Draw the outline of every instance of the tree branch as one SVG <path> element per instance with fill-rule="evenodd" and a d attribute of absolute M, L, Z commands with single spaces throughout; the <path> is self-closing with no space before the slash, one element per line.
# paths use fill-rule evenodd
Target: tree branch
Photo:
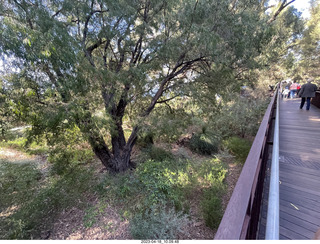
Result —
<path fill-rule="evenodd" d="M 107 40 L 102 41 L 102 40 L 100 37 L 99 40 L 94 44 L 90 46 L 86 49 L 87 51 L 90 55 L 90 57 L 94 49 L 98 48 L 99 47 L 103 44 L 107 42 Z"/>
<path fill-rule="evenodd" d="M 291 1 L 287 3 L 287 0 L 283 0 L 283 1 L 280 6 L 278 10 L 275 13 L 268 21 L 267 23 L 270 24 L 274 21 L 275 21 L 279 14 L 288 6 L 292 3 L 296 1 L 295 0 L 291 0 Z"/>
<path fill-rule="evenodd" d="M 63 9 L 62 7 L 61 9 L 59 9 L 56 13 L 51 16 L 51 18 L 55 18 L 56 16 L 60 14 Z"/>
<path fill-rule="evenodd" d="M 174 99 L 180 96 L 181 95 L 176 95 L 172 97 L 164 100 L 159 101 L 155 102 L 160 104 L 161 103 L 165 103 Z"/>
<path fill-rule="evenodd" d="M 182 62 L 181 57 L 184 57 L 185 55 L 186 54 L 182 54 L 179 59 L 174 68 L 162 81 L 158 90 L 155 95 L 154 95 L 150 104 L 143 114 L 140 116 L 144 117 L 148 116 L 155 106 L 155 105 L 159 99 L 161 97 L 168 82 L 177 76 L 181 74 L 187 70 L 195 63 L 204 59 L 204 57 L 202 57 L 191 60 L 184 62 Z"/>

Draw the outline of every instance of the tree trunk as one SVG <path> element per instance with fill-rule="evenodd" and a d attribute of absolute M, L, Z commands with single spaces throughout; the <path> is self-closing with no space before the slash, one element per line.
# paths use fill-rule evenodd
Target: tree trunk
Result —
<path fill-rule="evenodd" d="M 119 143 L 114 143 L 118 138 L 112 138 L 113 144 L 113 148 L 112 148 L 114 153 L 111 154 L 110 151 L 102 138 L 103 137 L 93 137 L 92 134 L 89 138 L 89 142 L 95 154 L 100 160 L 102 163 L 109 171 L 114 173 L 123 172 L 130 168 L 134 168 L 135 166 L 134 162 L 130 158 L 131 154 L 135 141 L 132 143 L 127 143 L 123 146 Z"/>
<path fill-rule="evenodd" d="M 110 170 L 114 172 L 123 172 L 130 168 L 134 168 L 135 166 L 134 162 L 130 160 L 131 153 L 137 137 L 136 135 L 137 131 L 133 129 L 132 136 L 136 139 L 132 140 L 128 140 L 128 142 L 125 141 L 124 131 L 123 133 L 122 125 L 118 125 L 120 126 L 117 126 L 117 131 L 116 135 L 112 136 L 112 147 L 113 155 L 110 161 L 111 166 Z"/>
<path fill-rule="evenodd" d="M 90 137 L 89 138 L 89 142 L 93 151 L 95 154 L 106 168 L 110 168 L 110 162 L 112 155 L 111 155 L 109 150 L 103 139 L 101 138 L 103 140 L 96 140 L 96 138 Z"/>
<path fill-rule="evenodd" d="M 135 168 L 135 166 L 134 162 L 130 159 L 132 150 L 132 148 L 129 148 L 125 147 L 124 149 L 120 150 L 119 149 L 120 153 L 116 155 L 114 155 L 110 161 L 110 165 L 109 170 L 112 172 L 118 173 L 119 172 L 123 172 L 131 168 Z"/>

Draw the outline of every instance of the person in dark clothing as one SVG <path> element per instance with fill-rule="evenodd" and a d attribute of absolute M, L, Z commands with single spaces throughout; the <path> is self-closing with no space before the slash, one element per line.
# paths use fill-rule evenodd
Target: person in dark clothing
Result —
<path fill-rule="evenodd" d="M 317 87 L 316 85 L 311 83 L 311 80 L 308 80 L 308 82 L 302 86 L 298 95 L 301 99 L 300 109 L 302 109 L 305 103 L 306 100 L 307 102 L 306 110 L 309 110 L 310 108 L 310 102 L 312 97 L 315 97 L 315 92 L 317 91 Z"/>

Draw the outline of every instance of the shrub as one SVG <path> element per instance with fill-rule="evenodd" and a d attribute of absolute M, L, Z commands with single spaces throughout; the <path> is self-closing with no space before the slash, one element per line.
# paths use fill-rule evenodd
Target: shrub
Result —
<path fill-rule="evenodd" d="M 134 216 L 130 223 L 130 228 L 132 236 L 136 239 L 144 240 L 147 239 L 160 239 L 164 240 L 171 239 L 177 239 L 177 234 L 181 231 L 181 227 L 183 227 L 188 221 L 186 216 L 180 213 L 176 213 L 174 209 L 170 208 L 169 209 L 163 206 L 154 206 L 149 209 L 147 209 L 144 213 L 140 213 Z"/>
<path fill-rule="evenodd" d="M 68 172 L 69 171 L 75 166 L 86 163 L 93 159 L 94 156 L 92 150 L 84 148 L 80 149 L 82 150 L 77 149 L 60 147 L 58 147 L 52 150 L 51 149 L 48 159 L 49 162 L 53 164 L 52 169 L 52 173 L 55 174 L 61 175 Z"/>
<path fill-rule="evenodd" d="M 269 102 L 267 99 L 255 99 L 245 98 L 234 96 L 233 100 L 224 105 L 224 106 L 219 114 L 215 115 L 215 118 L 212 123 L 212 127 L 218 128 L 225 137 L 236 135 L 242 137 L 249 135 L 254 136 L 258 130 L 259 126 Z"/>
<path fill-rule="evenodd" d="M 154 143 L 154 139 L 153 141 L 154 135 L 152 132 L 148 131 L 143 133 L 138 137 L 136 144 L 136 145 L 141 147 L 143 148 L 147 148 L 153 145 Z"/>
<path fill-rule="evenodd" d="M 218 227 L 221 220 L 223 214 L 221 200 L 223 195 L 225 191 L 225 185 L 223 184 L 227 171 L 224 165 L 217 159 L 208 160 L 203 162 L 198 172 L 199 177 L 203 177 L 203 183 L 206 187 L 204 191 L 202 200 L 201 201 L 201 209 L 206 225 L 213 229 Z"/>
<path fill-rule="evenodd" d="M 157 147 L 153 146 L 149 146 L 151 147 L 146 148 L 142 151 L 143 153 L 140 158 L 140 161 L 143 161 L 152 160 L 160 162 L 164 161 L 169 160 L 169 161 L 174 159 L 174 157 L 172 153 L 167 151 L 164 149 Z"/>
<path fill-rule="evenodd" d="M 251 148 L 252 143 L 249 141 L 243 138 L 235 137 L 231 137 L 224 141 L 224 146 L 226 146 L 229 151 L 235 156 L 238 163 L 240 163 L 244 164 Z"/>
<path fill-rule="evenodd" d="M 176 192 L 176 188 L 174 187 L 175 183 L 176 172 L 173 168 L 173 163 L 168 161 L 164 162 L 151 161 L 151 160 L 139 165 L 136 173 L 138 178 L 147 192 L 146 200 L 148 205 L 152 205 L 156 204 L 163 203 L 163 204 L 168 201 L 178 201 L 180 193 Z"/>
<path fill-rule="evenodd" d="M 221 196 L 214 190 L 210 189 L 212 190 L 208 190 L 204 193 L 204 197 L 201 203 L 201 208 L 205 222 L 207 226 L 213 229 L 218 228 L 219 225 L 223 215 L 222 206 Z"/>
<path fill-rule="evenodd" d="M 219 146 L 219 140 L 213 136 L 209 136 L 203 133 L 199 134 L 195 134 L 191 137 L 189 146 L 191 150 L 197 153 L 205 155 L 210 155 L 218 152 Z"/>

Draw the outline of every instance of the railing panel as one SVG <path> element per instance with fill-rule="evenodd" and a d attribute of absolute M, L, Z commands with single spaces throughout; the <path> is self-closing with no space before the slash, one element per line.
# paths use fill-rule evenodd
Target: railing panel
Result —
<path fill-rule="evenodd" d="M 312 98 L 311 103 L 312 104 L 319 108 L 320 108 L 320 91 L 319 89 L 316 93 L 314 98 Z"/>
<path fill-rule="evenodd" d="M 260 203 L 256 203 L 261 201 L 262 189 L 258 189 L 263 187 L 264 171 L 265 162 L 259 163 L 261 160 L 265 161 L 266 147 L 267 139 L 269 135 L 270 124 L 272 119 L 275 102 L 277 91 L 276 91 L 267 109 L 260 126 L 253 143 L 234 190 L 214 239 L 236 240 L 238 239 L 255 238 L 257 223 L 252 223 L 258 221 L 256 213 L 260 211 Z M 253 217 L 251 212 L 255 212 Z"/>

